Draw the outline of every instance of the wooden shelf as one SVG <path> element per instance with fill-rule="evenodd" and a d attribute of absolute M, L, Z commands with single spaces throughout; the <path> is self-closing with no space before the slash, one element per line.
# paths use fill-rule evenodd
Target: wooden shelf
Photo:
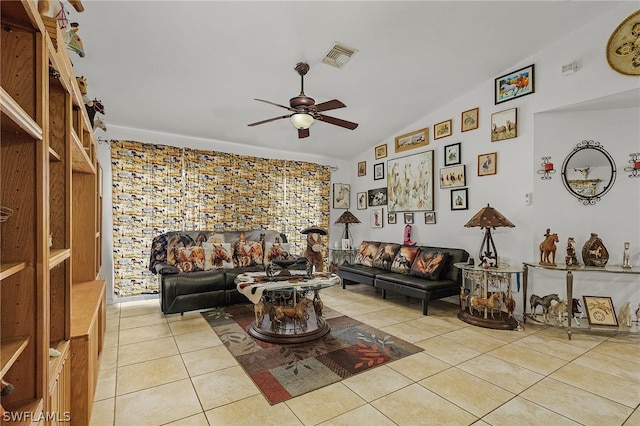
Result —
<path fill-rule="evenodd" d="M 31 340 L 29 336 L 22 336 L 19 337 L 4 339 L 0 342 L 0 346 L 2 357 L 0 360 L 0 377 L 3 377 L 27 346 Z"/>
<path fill-rule="evenodd" d="M 50 250 L 49 265 L 49 269 L 53 268 L 67 259 L 71 256 L 71 249 L 56 249 Z"/>
<path fill-rule="evenodd" d="M 5 88 L 0 87 L 0 110 L 2 113 L 2 120 L 3 132 L 5 127 L 15 130 L 19 128 L 35 139 L 39 140 L 43 140 L 43 133 L 42 129 L 29 114 L 24 111 L 4 89 Z M 12 122 L 15 126 L 11 126 Z"/>
<path fill-rule="evenodd" d="M 44 403 L 42 397 L 37 399 L 28 399 L 8 404 L 4 407 L 7 412 L 16 413 L 15 421 L 12 421 L 11 424 L 23 425 L 32 425 L 32 419 L 40 416 L 44 408 Z M 30 413 L 31 418 L 26 418 L 25 413 Z"/>
<path fill-rule="evenodd" d="M 72 168 L 74 172 L 87 173 L 91 174 L 95 174 L 96 172 L 92 162 L 90 158 L 77 135 L 72 131 Z"/>
<path fill-rule="evenodd" d="M 49 383 L 50 393 L 55 384 L 55 381 L 58 377 L 69 352 L 70 348 L 70 341 L 66 340 L 60 340 L 62 341 L 51 342 L 49 347 L 59 351 L 61 355 L 56 357 L 49 357 Z"/>
<path fill-rule="evenodd" d="M 62 161 L 61 157 L 54 149 L 50 147 L 49 150 L 49 160 L 52 162 L 60 162 Z"/>
<path fill-rule="evenodd" d="M 13 263 L 6 263 L 0 265 L 0 280 L 3 280 L 25 269 L 27 265 L 27 262 L 17 262 Z"/>

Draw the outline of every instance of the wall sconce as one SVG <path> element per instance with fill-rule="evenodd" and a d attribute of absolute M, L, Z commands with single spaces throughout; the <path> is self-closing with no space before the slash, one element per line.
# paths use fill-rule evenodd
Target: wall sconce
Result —
<path fill-rule="evenodd" d="M 543 180 L 549 180 L 553 177 L 549 176 L 557 171 L 554 169 L 554 165 L 551 161 L 550 163 L 551 156 L 544 156 L 546 157 L 542 157 L 541 169 L 536 172 L 543 175 L 541 178 Z"/>
<path fill-rule="evenodd" d="M 638 153 L 632 153 L 628 155 L 632 158 L 629 160 L 630 166 L 624 168 L 624 172 L 628 172 L 632 173 L 628 176 L 631 178 L 636 177 L 640 177 L 640 152 Z"/>

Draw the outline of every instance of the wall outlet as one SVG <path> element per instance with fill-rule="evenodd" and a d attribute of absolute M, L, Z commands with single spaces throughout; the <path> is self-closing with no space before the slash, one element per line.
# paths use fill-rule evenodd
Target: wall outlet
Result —
<path fill-rule="evenodd" d="M 525 205 L 530 205 L 531 203 L 532 194 L 530 193 L 525 193 Z"/>

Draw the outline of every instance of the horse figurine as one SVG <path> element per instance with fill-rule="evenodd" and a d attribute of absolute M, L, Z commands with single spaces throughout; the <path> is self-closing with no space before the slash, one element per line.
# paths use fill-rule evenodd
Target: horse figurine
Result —
<path fill-rule="evenodd" d="M 306 328 L 302 325 L 302 321 L 308 319 L 308 315 L 305 311 L 307 306 L 310 301 L 307 297 L 302 297 L 300 301 L 293 307 L 281 306 L 272 306 L 269 313 L 272 324 L 275 328 L 276 323 L 278 324 L 278 328 L 282 328 L 282 322 L 285 317 L 292 319 L 294 327 L 294 334 L 296 329 L 295 324 L 297 319 L 300 328 Z"/>
<path fill-rule="evenodd" d="M 500 295 L 498 292 L 494 292 L 490 297 L 485 299 L 475 295 L 470 297 L 469 306 L 469 311 L 472 316 L 473 314 L 473 308 L 489 308 L 491 311 L 491 315 L 493 319 L 495 319 L 494 314 L 494 308 L 497 308 L 499 304 L 499 300 Z"/>
<path fill-rule="evenodd" d="M 89 103 L 85 102 L 85 107 L 88 114 L 90 123 L 93 129 L 94 123 L 94 118 L 96 113 L 105 114 L 105 110 L 101 100 L 94 99 Z"/>
<path fill-rule="evenodd" d="M 556 244 L 559 240 L 557 233 L 550 234 L 550 229 L 547 229 L 545 235 L 545 240 L 539 245 L 540 253 L 540 265 L 556 266 L 555 260 L 556 248 L 557 250 Z"/>
<path fill-rule="evenodd" d="M 631 327 L 631 312 L 630 303 L 631 302 L 627 301 L 620 311 L 620 312 L 618 316 L 618 321 L 621 326 Z"/>
<path fill-rule="evenodd" d="M 530 297 L 530 303 L 532 315 L 536 316 L 536 309 L 538 305 L 542 305 L 543 318 L 546 322 L 548 316 L 549 310 L 551 306 L 552 301 L 560 302 L 561 300 L 558 294 L 551 294 L 541 297 L 537 295 L 533 294 Z"/>
<path fill-rule="evenodd" d="M 261 298 L 259 302 L 254 305 L 255 325 L 260 326 L 264 317 L 264 309 L 265 305 L 264 302 L 264 298 Z"/>
<path fill-rule="evenodd" d="M 580 326 L 579 319 L 580 317 L 580 320 L 583 316 L 585 314 L 578 309 L 581 307 L 580 299 L 574 298 L 572 300 L 572 310 L 571 315 L 573 319 L 575 319 L 577 325 Z"/>

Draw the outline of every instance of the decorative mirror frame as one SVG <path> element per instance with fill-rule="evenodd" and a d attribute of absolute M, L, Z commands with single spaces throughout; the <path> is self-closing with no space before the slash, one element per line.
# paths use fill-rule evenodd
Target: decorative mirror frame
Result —
<path fill-rule="evenodd" d="M 578 143 L 574 149 L 568 154 L 563 163 L 561 171 L 562 177 L 562 181 L 568 192 L 585 205 L 593 205 L 601 199 L 612 187 L 615 181 L 617 173 L 615 163 L 611 155 L 603 147 L 600 143 L 592 140 L 583 140 L 582 142 Z M 570 160 L 578 153 L 587 149 L 591 149 L 596 150 L 603 154 L 609 163 L 611 168 L 611 176 L 609 181 L 602 190 L 592 195 L 586 195 L 578 193 L 571 186 L 567 174 L 567 167 Z"/>

